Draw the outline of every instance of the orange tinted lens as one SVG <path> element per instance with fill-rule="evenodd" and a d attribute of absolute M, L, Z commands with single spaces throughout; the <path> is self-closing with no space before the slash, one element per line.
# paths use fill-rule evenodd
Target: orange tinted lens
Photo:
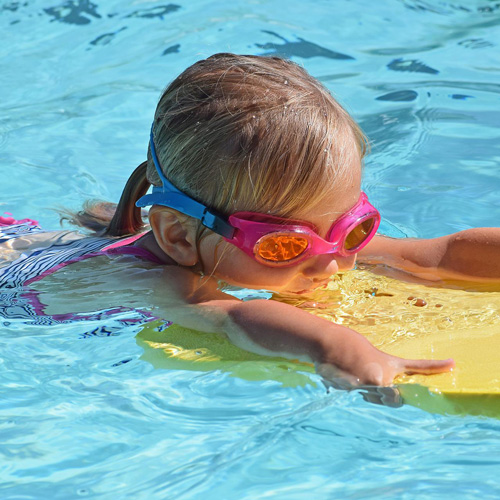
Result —
<path fill-rule="evenodd" d="M 256 245 L 255 252 L 258 256 L 264 260 L 274 262 L 284 262 L 292 260 L 304 253 L 308 246 L 308 240 L 304 237 L 287 234 L 273 234 L 262 238 Z"/>
<path fill-rule="evenodd" d="M 359 224 L 353 228 L 347 236 L 344 245 L 344 249 L 349 251 L 356 248 L 363 243 L 370 234 L 372 230 L 375 223 L 375 218 L 369 218 Z"/>

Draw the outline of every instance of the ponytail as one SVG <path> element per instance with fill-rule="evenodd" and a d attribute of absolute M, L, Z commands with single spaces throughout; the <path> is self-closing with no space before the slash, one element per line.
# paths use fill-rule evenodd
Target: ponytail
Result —
<path fill-rule="evenodd" d="M 143 162 L 133 172 L 127 182 L 123 191 L 118 205 L 108 202 L 86 202 L 82 211 L 75 214 L 69 211 L 63 210 L 61 220 L 66 220 L 75 225 L 89 229 L 95 233 L 100 235 L 111 236 L 122 236 L 136 234 L 144 227 L 143 219 L 141 209 L 135 206 L 136 201 L 147 192 L 150 184 L 146 176 L 147 162 Z"/>
<path fill-rule="evenodd" d="M 136 168 L 128 180 L 123 191 L 115 212 L 104 233 L 109 236 L 122 236 L 131 234 L 135 234 L 143 228 L 144 224 L 141 209 L 135 205 L 139 198 L 145 195 L 151 185 L 146 176 L 147 166 L 146 160 Z"/>

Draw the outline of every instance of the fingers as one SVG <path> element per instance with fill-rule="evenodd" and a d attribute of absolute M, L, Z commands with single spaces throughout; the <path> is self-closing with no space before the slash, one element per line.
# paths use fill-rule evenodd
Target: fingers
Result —
<path fill-rule="evenodd" d="M 337 389 L 350 390 L 357 388 L 361 388 L 365 389 L 369 386 L 376 387 L 384 387 L 391 386 L 395 377 L 402 374 L 416 374 L 431 375 L 446 372 L 451 370 L 455 367 L 455 363 L 453 359 L 440 360 L 414 360 L 399 358 L 388 355 L 384 355 L 383 359 L 376 362 L 372 361 L 364 364 L 355 371 L 356 374 L 346 372 L 331 364 L 326 363 L 316 364 L 316 371 L 323 377 L 326 388 L 333 387 Z M 391 404 L 383 403 L 389 406 Z"/>
<path fill-rule="evenodd" d="M 403 360 L 403 367 L 402 371 L 407 374 L 426 374 L 426 375 L 446 372 L 452 370 L 455 366 L 454 360 L 450 358 L 445 360 Z"/>
<path fill-rule="evenodd" d="M 359 391 L 365 401 L 375 404 L 395 408 L 401 407 L 403 405 L 403 401 L 397 387 L 363 385 L 354 385 L 346 380 L 339 378 L 327 380 L 323 378 L 322 381 L 328 393 L 331 388 L 339 390 L 352 391 L 354 390 Z"/>
<path fill-rule="evenodd" d="M 360 379 L 339 369 L 331 364 L 323 363 L 316 365 L 316 372 L 323 377 L 323 382 L 327 388 L 332 387 L 336 389 L 346 390 L 350 390 L 359 385 Z"/>
<path fill-rule="evenodd" d="M 403 401 L 400 394 L 398 389 L 394 387 L 377 387 L 369 386 L 367 387 L 359 387 L 360 391 L 364 400 L 371 403 L 395 408 L 401 407 L 403 405 Z"/>

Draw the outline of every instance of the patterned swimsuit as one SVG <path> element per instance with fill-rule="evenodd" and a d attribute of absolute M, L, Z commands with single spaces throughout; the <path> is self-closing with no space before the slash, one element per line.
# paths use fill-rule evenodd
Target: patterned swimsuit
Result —
<path fill-rule="evenodd" d="M 130 310 L 117 308 L 94 314 L 76 315 L 71 313 L 48 316 L 43 313 L 43 305 L 39 302 L 37 292 L 30 290 L 29 285 L 69 264 L 96 256 L 115 254 L 133 255 L 160 264 L 159 260 L 147 250 L 129 245 L 141 237 L 142 233 L 132 237 L 112 240 L 102 237 L 84 237 L 73 231 L 62 231 L 55 233 L 46 232 L 34 221 L 27 219 L 20 221 L 0 216 L 0 243 L 5 251 L 0 254 L 0 321 L 18 319 L 33 324 L 58 324 L 72 322 L 78 320 L 101 319 L 105 316 Z M 126 324 L 152 320 L 150 315 L 135 310 L 131 318 L 126 320 Z M 23 249 L 23 242 L 26 249 L 12 260 L 8 260 L 7 248 Z M 32 243 L 40 236 L 40 245 Z M 44 235 L 52 235 L 47 240 Z M 30 245 L 24 244 L 27 239 Z"/>

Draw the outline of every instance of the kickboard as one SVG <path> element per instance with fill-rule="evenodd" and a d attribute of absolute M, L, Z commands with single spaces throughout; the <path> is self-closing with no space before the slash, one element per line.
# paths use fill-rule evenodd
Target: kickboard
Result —
<path fill-rule="evenodd" d="M 416 375 L 403 376 L 398 380 L 400 393 L 406 403 L 434 413 L 482 415 L 496 417 L 500 417 L 500 325 L 496 327 L 486 327 L 479 330 L 458 328 L 448 331 L 437 331 L 433 333 L 432 340 L 420 343 L 418 339 L 405 339 L 387 346 L 386 351 L 397 356 L 428 359 L 429 358 L 438 359 L 452 357 L 457 365 L 452 372 L 430 376 Z"/>
<path fill-rule="evenodd" d="M 326 290 L 316 292 L 307 297 L 276 297 L 329 320 L 351 327 L 364 335 L 378 348 L 393 355 L 416 359 L 455 359 L 456 367 L 452 372 L 430 376 L 404 375 L 395 382 L 404 402 L 432 413 L 467 415 L 479 415 L 500 418 L 500 292 L 478 292 L 425 286 L 402 281 L 358 270 L 335 277 Z M 316 384 L 309 375 L 315 371 L 311 365 L 287 359 L 266 357 L 244 351 L 232 345 L 220 335 L 203 333 L 172 325 L 162 331 L 161 322 L 155 321 L 146 325 L 137 336 L 137 341 L 144 349 L 143 359 L 160 368 L 207 371 L 218 370 L 228 372 L 233 376 L 249 380 L 275 380 L 288 387 Z"/>

